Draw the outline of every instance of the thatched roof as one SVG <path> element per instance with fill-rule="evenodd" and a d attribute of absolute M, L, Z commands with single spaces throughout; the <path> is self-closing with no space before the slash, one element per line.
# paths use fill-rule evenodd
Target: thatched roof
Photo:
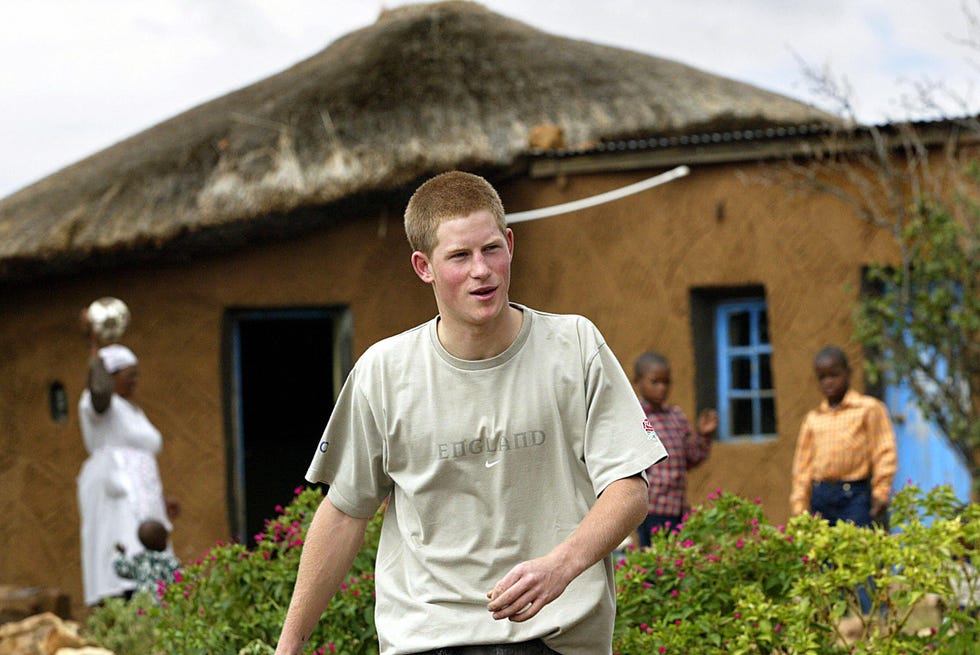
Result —
<path fill-rule="evenodd" d="M 175 116 L 0 200 L 0 280 L 37 275 L 127 253 L 151 252 L 196 235 L 208 235 L 211 243 L 240 239 L 256 222 L 299 220 L 303 209 L 400 188 L 432 172 L 461 166 L 488 171 L 508 169 L 529 152 L 528 133 L 537 124 L 558 124 L 570 145 L 623 137 L 755 124 L 780 125 L 832 120 L 830 116 L 797 101 L 664 59 L 551 35 L 468 2 L 452 1 L 384 11 L 376 23 L 339 39 L 319 53 L 274 76 Z"/>

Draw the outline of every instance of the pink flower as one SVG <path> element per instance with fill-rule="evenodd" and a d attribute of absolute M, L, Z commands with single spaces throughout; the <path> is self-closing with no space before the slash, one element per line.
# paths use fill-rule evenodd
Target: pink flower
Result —
<path fill-rule="evenodd" d="M 294 490 L 294 495 L 299 495 L 301 494 L 303 490 L 303 486 L 297 486 Z"/>
<path fill-rule="evenodd" d="M 738 539 L 735 545 L 736 548 L 739 549 L 743 548 L 744 544 L 744 542 L 742 539 Z"/>
<path fill-rule="evenodd" d="M 676 589 L 675 589 L 671 591 L 671 595 L 672 597 L 676 597 L 679 596 L 679 591 Z"/>
<path fill-rule="evenodd" d="M 658 653 L 662 654 L 667 653 L 667 651 L 666 647 L 662 646 L 658 648 Z"/>
<path fill-rule="evenodd" d="M 263 558 L 267 560 L 270 559 L 270 554 L 268 551 L 264 551 L 266 552 L 263 552 Z"/>
<path fill-rule="evenodd" d="M 647 582 L 644 582 L 642 585 L 644 589 L 648 589 L 652 586 L 651 583 Z"/>
<path fill-rule="evenodd" d="M 284 510 L 282 506 L 282 505 L 277 504 L 274 509 L 277 513 L 282 513 Z"/>
<path fill-rule="evenodd" d="M 182 572 L 180 570 L 176 570 L 174 573 L 174 580 L 177 584 L 178 583 L 182 582 L 183 578 Z"/>
<path fill-rule="evenodd" d="M 335 652 L 336 650 L 336 648 L 333 642 L 332 642 L 328 644 L 328 650 L 331 652 Z"/>
<path fill-rule="evenodd" d="M 646 623 L 641 623 L 639 627 L 640 627 L 641 630 L 646 630 L 648 626 Z"/>
<path fill-rule="evenodd" d="M 144 609 L 140 608 L 138 609 L 137 610 L 137 615 L 145 615 L 146 613 Z"/>
<path fill-rule="evenodd" d="M 255 542 L 258 543 L 262 542 L 264 539 L 265 535 L 261 533 L 257 533 L 254 537 Z"/>

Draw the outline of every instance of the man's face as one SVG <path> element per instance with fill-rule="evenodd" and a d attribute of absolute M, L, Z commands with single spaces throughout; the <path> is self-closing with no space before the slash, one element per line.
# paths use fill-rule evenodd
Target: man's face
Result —
<path fill-rule="evenodd" d="M 412 262 L 416 272 L 423 281 L 432 284 L 441 319 L 458 324 L 485 325 L 501 315 L 508 305 L 510 274 L 513 246 L 513 233 L 509 228 L 502 234 L 490 211 L 480 210 L 467 216 L 443 221 L 436 231 L 436 244 L 430 256 L 420 252 L 413 253 Z"/>

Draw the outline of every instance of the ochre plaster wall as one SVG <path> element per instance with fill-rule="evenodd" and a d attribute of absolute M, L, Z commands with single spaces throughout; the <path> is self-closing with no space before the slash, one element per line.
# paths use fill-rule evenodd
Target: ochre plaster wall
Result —
<path fill-rule="evenodd" d="M 300 238 L 179 265 L 119 270 L 6 290 L 0 298 L 0 503 L 7 529 L 0 532 L 0 583 L 51 586 L 67 590 L 79 612 L 81 595 L 75 479 L 84 457 L 75 407 L 84 383 L 87 352 L 76 323 L 80 308 L 101 295 L 116 295 L 129 303 L 134 319 L 124 340 L 142 360 L 138 400 L 165 437 L 160 463 L 165 489 L 181 500 L 183 511 L 172 536 L 179 557 L 193 561 L 217 540 L 228 539 L 221 362 L 221 321 L 226 308 L 349 305 L 353 313 L 356 356 L 373 342 L 430 318 L 435 312 L 430 290 L 413 276 L 397 210 L 393 219 L 368 218 L 323 229 Z M 690 495 L 695 504 L 717 487 L 759 499 L 773 521 L 787 518 L 790 463 L 800 418 L 820 399 L 809 365 L 813 352 L 828 341 L 843 344 L 859 368 L 861 352 L 849 339 L 861 264 L 892 255 L 888 238 L 865 227 L 835 202 L 824 198 L 800 197 L 743 182 L 732 165 L 695 169 L 690 176 L 617 202 L 563 216 L 513 226 L 516 237 L 512 299 L 546 311 L 582 313 L 594 320 L 628 372 L 636 355 L 657 348 L 673 359 L 673 399 L 691 416 L 694 412 L 693 350 L 687 300 L 691 287 L 759 284 L 765 287 L 769 305 L 779 438 L 766 443 L 717 445 L 709 461 L 692 476 Z M 612 189 L 646 177 L 642 172 L 501 184 L 505 205 L 511 211 L 551 205 Z M 56 379 L 66 384 L 70 407 L 69 420 L 56 424 L 48 415 L 48 387 Z"/>

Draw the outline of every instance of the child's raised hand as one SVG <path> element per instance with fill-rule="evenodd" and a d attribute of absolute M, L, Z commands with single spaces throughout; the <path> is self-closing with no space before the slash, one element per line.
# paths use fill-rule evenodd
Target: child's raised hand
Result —
<path fill-rule="evenodd" d="M 718 415 L 716 410 L 708 408 L 701 411 L 698 416 L 696 428 L 699 434 L 704 435 L 709 435 L 715 432 L 718 426 Z"/>

